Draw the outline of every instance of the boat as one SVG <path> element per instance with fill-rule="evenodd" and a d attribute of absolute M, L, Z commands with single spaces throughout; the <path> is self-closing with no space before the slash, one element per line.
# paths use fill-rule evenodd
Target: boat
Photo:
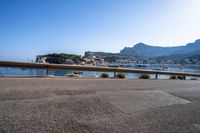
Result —
<path fill-rule="evenodd" d="M 130 68 L 134 66 L 130 64 L 121 64 L 118 66 L 122 67 L 126 67 Z"/>
<path fill-rule="evenodd" d="M 184 69 L 184 67 L 182 66 L 180 66 L 179 69 Z"/>
<path fill-rule="evenodd" d="M 82 77 L 78 74 L 72 74 L 74 73 L 70 74 L 66 74 L 65 77 L 73 77 L 77 78 Z"/>
<path fill-rule="evenodd" d="M 27 70 L 27 68 L 23 68 L 22 66 L 21 70 Z"/>
<path fill-rule="evenodd" d="M 94 78 L 98 78 L 100 77 L 96 74 L 92 76 L 89 77 Z"/>
<path fill-rule="evenodd" d="M 108 65 L 108 67 L 113 67 L 118 68 L 120 66 L 118 65 Z"/>
<path fill-rule="evenodd" d="M 79 75 L 84 73 L 81 71 L 75 71 L 72 73 L 76 74 L 80 74 Z"/>
<path fill-rule="evenodd" d="M 162 69 L 160 68 L 155 68 L 151 70 L 162 71 Z"/>
<path fill-rule="evenodd" d="M 137 64 L 134 66 L 139 67 L 149 67 L 151 65 L 145 64 Z"/>

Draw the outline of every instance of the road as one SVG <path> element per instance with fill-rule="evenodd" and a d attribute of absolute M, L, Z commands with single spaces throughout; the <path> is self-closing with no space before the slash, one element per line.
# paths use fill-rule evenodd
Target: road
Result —
<path fill-rule="evenodd" d="M 133 133 L 195 133 L 200 132 L 200 81 L 182 80 L 142 80 L 120 79 L 81 79 L 59 78 L 0 78 L 0 133 L 14 132 L 27 133 L 64 133 L 62 132 L 71 133 Z"/>

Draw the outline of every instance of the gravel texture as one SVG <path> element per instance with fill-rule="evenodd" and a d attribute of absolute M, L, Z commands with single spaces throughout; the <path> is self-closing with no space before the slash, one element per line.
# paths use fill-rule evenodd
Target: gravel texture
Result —
<path fill-rule="evenodd" d="M 170 133 L 196 133 L 200 132 L 200 81 L 180 80 L 142 80 L 120 79 L 81 79 L 59 78 L 0 78 L 0 133 L 61 133 L 65 132 L 68 133 Z M 133 112 L 127 111 L 120 107 L 123 107 L 134 110 Z M 130 99 L 133 100 L 135 99 L 134 104 L 130 103 Z M 168 100 L 170 104 L 165 104 L 165 100 Z M 137 94 L 139 94 L 140 98 L 136 98 Z M 115 98 L 110 98 L 113 94 Z M 137 107 L 142 109 L 133 109 Z M 119 98 L 115 97 L 119 94 Z M 171 101 L 175 98 L 175 102 Z M 144 101 L 142 97 L 147 100 Z M 120 102 L 124 104 L 117 104 Z"/>

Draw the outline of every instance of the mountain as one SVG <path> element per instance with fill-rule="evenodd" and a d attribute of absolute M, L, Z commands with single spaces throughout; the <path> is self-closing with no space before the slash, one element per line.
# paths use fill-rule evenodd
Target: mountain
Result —
<path fill-rule="evenodd" d="M 153 57 L 164 56 L 180 54 L 185 54 L 193 52 L 200 51 L 200 39 L 192 43 L 188 43 L 188 44 L 184 46 L 168 47 L 151 46 L 143 43 L 139 43 L 132 47 L 125 47 L 122 51 L 121 49 L 120 54 L 125 55 L 135 56 L 136 55 L 140 57 L 146 58 Z"/>
<path fill-rule="evenodd" d="M 116 53 L 96 52 L 87 52 L 86 51 L 85 56 L 96 56 L 96 57 L 105 59 L 105 61 L 114 62 L 117 60 L 127 60 L 125 59 L 132 60 L 153 60 L 159 62 L 170 60 L 173 60 L 179 63 L 183 62 L 186 60 L 190 60 L 187 62 L 200 62 L 200 39 L 192 43 L 189 43 L 184 46 L 167 47 L 155 46 L 148 45 L 143 43 L 139 43 L 135 45 L 132 47 L 126 47 L 119 52 L 121 53 Z"/>
<path fill-rule="evenodd" d="M 165 47 L 151 46 L 143 43 L 139 43 L 137 44 L 133 47 L 132 48 L 126 47 L 122 50 L 121 51 L 120 53 L 123 55 L 133 55 L 131 56 L 137 55 L 141 57 L 151 57 L 158 56 L 167 55 L 173 52 L 175 50 L 170 49 L 172 48 Z"/>

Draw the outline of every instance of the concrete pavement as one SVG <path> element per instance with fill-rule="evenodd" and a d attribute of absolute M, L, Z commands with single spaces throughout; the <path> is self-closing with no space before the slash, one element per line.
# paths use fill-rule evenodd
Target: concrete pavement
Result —
<path fill-rule="evenodd" d="M 77 133 L 75 132 L 98 133 L 107 132 L 114 133 L 118 132 L 131 133 L 196 133 L 200 132 L 200 81 L 180 80 L 133 80 L 127 79 L 123 80 L 117 79 L 81 79 L 59 78 L 0 78 L 0 132 L 30 132 L 56 132 Z"/>

